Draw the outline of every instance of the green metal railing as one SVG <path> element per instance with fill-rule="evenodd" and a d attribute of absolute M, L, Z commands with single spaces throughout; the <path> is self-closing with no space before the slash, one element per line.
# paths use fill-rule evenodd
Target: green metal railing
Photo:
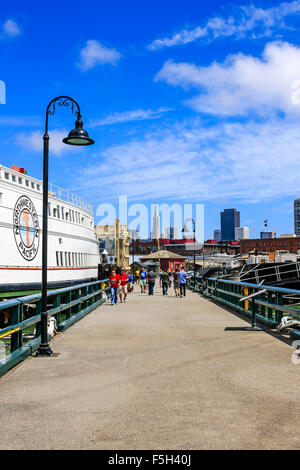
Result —
<path fill-rule="evenodd" d="M 196 291 L 204 295 L 234 308 L 252 318 L 252 324 L 257 321 L 262 323 L 271 328 L 275 328 L 280 323 L 283 316 L 287 315 L 297 320 L 300 320 L 300 306 L 288 304 L 290 296 L 300 299 L 300 291 L 298 290 L 268 286 L 263 284 L 260 286 L 254 284 L 216 278 L 209 278 L 203 283 L 196 280 Z M 247 300 L 239 301 L 244 297 L 251 295 L 264 290 L 260 294 Z M 300 331 L 295 330 L 290 331 L 292 337 L 300 338 Z M 189 282 L 189 288 L 194 289 L 193 278 Z"/>
<path fill-rule="evenodd" d="M 0 313 L 2 320 L 6 320 L 6 324 L 4 328 L 0 329 L 0 377 L 7 372 L 7 371 L 37 350 L 40 344 L 40 333 L 41 293 L 4 301 L 0 302 Z M 56 290 L 48 291 L 48 318 L 53 317 L 55 318 L 58 331 L 63 331 L 79 320 L 105 301 L 104 293 L 109 290 L 107 279 Z"/>

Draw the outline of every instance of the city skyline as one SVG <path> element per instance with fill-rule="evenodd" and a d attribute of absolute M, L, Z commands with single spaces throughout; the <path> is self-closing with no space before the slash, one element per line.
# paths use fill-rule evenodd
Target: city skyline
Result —
<path fill-rule="evenodd" d="M 0 79 L 5 85 L 5 102 L 0 96 L 0 128 L 1 144 L 0 163 L 9 167 L 13 164 L 27 169 L 29 175 L 42 179 L 42 135 L 45 107 L 51 98 L 61 94 L 71 95 L 81 103 L 83 121 L 95 143 L 92 150 L 68 148 L 61 143 L 61 138 L 73 123 L 71 115 L 59 110 L 54 121 L 50 120 L 50 182 L 75 192 L 91 202 L 96 210 L 99 204 L 115 202 L 120 194 L 126 194 L 129 201 L 150 206 L 151 202 L 183 204 L 192 201 L 205 204 L 205 238 L 209 238 L 218 224 L 218 213 L 226 207 L 237 207 L 243 215 L 242 226 L 248 226 L 252 237 L 259 236 L 264 218 L 269 220 L 270 229 L 278 233 L 291 233 L 293 229 L 293 200 L 300 196 L 296 176 L 300 169 L 299 154 L 299 119 L 300 41 L 297 33 L 300 22 L 300 1 L 244 3 L 236 0 L 232 5 L 215 0 L 207 4 L 191 1 L 187 9 L 180 0 L 139 4 L 137 0 L 126 3 L 114 0 L 104 7 L 98 2 L 91 2 L 84 21 L 64 4 L 53 3 L 54 8 L 47 12 L 48 25 L 45 31 L 37 20 L 39 14 L 47 13 L 43 4 L 38 14 L 33 3 L 16 2 L 3 5 L 0 20 L 0 57 L 3 65 Z M 55 14 L 55 5 L 70 18 L 66 25 Z M 74 37 L 74 28 L 81 32 Z"/>

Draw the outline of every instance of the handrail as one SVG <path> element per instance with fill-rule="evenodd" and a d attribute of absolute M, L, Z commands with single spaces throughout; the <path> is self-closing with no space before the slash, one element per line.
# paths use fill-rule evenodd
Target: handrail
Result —
<path fill-rule="evenodd" d="M 292 294 L 300 297 L 300 290 L 270 286 L 263 284 L 260 285 L 226 279 L 211 277 L 204 281 L 196 279 L 196 291 L 205 296 L 229 306 L 239 311 L 252 318 L 252 325 L 257 320 L 271 328 L 276 328 L 284 315 L 288 315 L 300 321 L 300 309 L 293 308 L 293 304 L 285 304 L 285 298 L 288 302 L 288 297 L 283 294 Z M 300 331 L 296 330 L 290 330 L 290 336 L 300 338 Z M 240 301 L 251 294 L 257 294 L 253 297 Z M 193 278 L 189 281 L 189 285 L 193 290 Z"/>
<path fill-rule="evenodd" d="M 257 285 L 256 284 L 230 280 L 215 278 L 209 278 L 209 280 L 220 281 L 225 282 L 223 283 L 231 284 L 240 285 L 248 287 L 254 287 Z M 263 284 L 263 287 L 269 289 L 267 290 L 278 291 L 288 293 L 299 294 L 300 296 L 300 290 L 297 290 L 285 288 L 270 286 Z"/>
<path fill-rule="evenodd" d="M 40 343 L 41 303 L 41 293 L 30 295 L 0 302 L 0 319 L 5 320 L 8 324 L 0 328 L 0 377 L 12 367 L 30 355 L 38 348 Z M 58 331 L 63 331 L 101 304 L 105 301 L 104 292 L 109 290 L 108 283 L 108 279 L 105 279 L 54 290 L 47 291 L 48 307 L 47 314 L 48 318 L 55 317 Z M 25 317 L 29 310 L 29 318 L 23 318 Z"/>

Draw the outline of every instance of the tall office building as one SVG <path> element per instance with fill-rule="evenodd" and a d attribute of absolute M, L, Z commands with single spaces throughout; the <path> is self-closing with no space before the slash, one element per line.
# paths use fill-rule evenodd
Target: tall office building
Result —
<path fill-rule="evenodd" d="M 297 236 L 299 236 L 300 234 L 300 199 L 295 199 L 294 202 L 294 231 Z"/>
<path fill-rule="evenodd" d="M 173 226 L 169 227 L 168 226 L 165 230 L 165 236 L 166 238 L 171 240 L 178 239 L 178 228 Z"/>
<path fill-rule="evenodd" d="M 238 211 L 234 208 L 230 209 L 224 209 L 224 211 L 220 213 L 221 217 L 221 239 L 224 240 L 235 240 L 235 229 L 236 227 L 240 227 L 240 212 Z"/>
<path fill-rule="evenodd" d="M 264 232 L 260 232 L 260 238 L 263 239 L 276 238 L 276 232 L 270 231 L 262 231 Z"/>
<path fill-rule="evenodd" d="M 247 239 L 251 238 L 249 236 L 249 227 L 236 227 L 235 230 L 235 240 Z"/>
<path fill-rule="evenodd" d="M 158 207 L 156 203 L 155 206 L 155 210 L 153 218 L 152 228 L 151 237 L 153 239 L 157 239 L 161 238 L 160 223 L 160 218 L 158 212 Z"/>
<path fill-rule="evenodd" d="M 217 242 L 221 241 L 221 229 L 215 229 L 213 235 L 213 239 L 217 241 Z"/>

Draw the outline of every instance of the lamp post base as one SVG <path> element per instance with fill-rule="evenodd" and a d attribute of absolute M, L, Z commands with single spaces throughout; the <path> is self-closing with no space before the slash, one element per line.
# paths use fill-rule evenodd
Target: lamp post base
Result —
<path fill-rule="evenodd" d="M 41 344 L 38 349 L 36 355 L 37 356 L 51 356 L 53 354 L 52 350 L 49 345 L 50 344 Z"/>

